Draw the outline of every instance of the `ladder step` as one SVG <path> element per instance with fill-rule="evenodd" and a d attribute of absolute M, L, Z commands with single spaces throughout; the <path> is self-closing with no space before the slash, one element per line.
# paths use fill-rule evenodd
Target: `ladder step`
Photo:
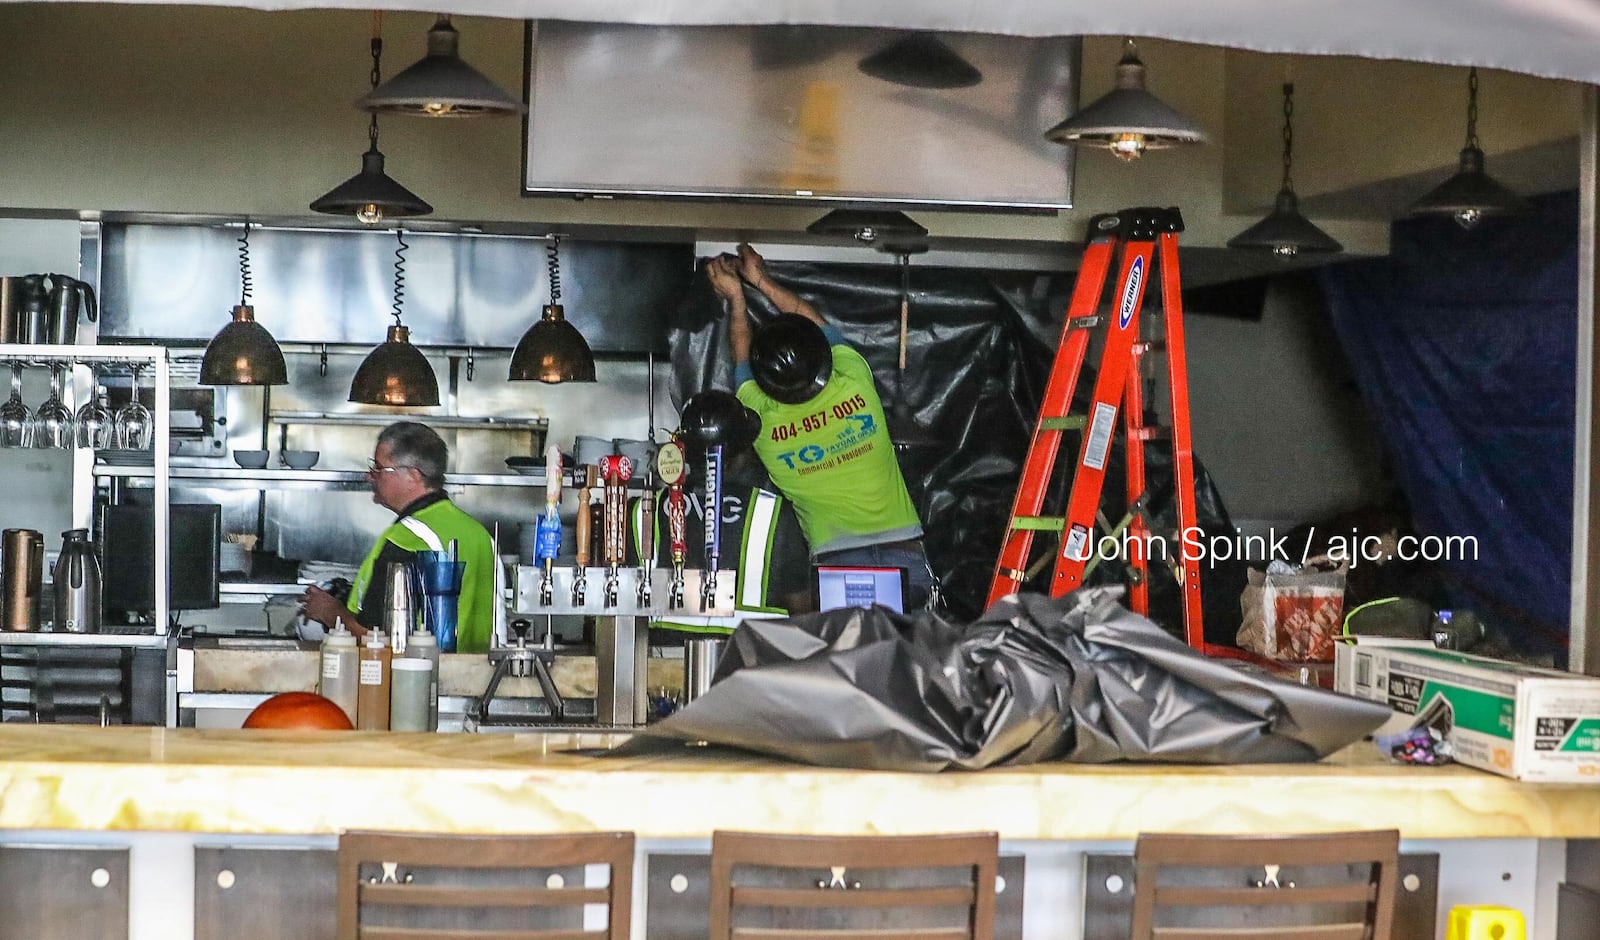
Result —
<path fill-rule="evenodd" d="M 1065 517 L 1026 516 L 1012 517 L 1011 528 L 1015 530 L 1040 531 L 1049 531 L 1062 532 L 1065 527 Z"/>
<path fill-rule="evenodd" d="M 1152 425 L 1129 429 L 1129 437 L 1143 441 L 1170 439 L 1170 428 Z"/>
<path fill-rule="evenodd" d="M 1043 417 L 1040 422 L 1040 430 L 1082 430 L 1086 424 L 1086 416 L 1076 415 L 1074 416 L 1065 416 Z"/>

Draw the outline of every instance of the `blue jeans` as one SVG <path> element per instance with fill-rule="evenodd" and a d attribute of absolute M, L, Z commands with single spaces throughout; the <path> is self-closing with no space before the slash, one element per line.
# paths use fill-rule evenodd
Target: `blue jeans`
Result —
<path fill-rule="evenodd" d="M 921 540 L 911 542 L 897 542 L 835 551 L 816 556 L 815 564 L 875 567 L 896 567 L 907 571 L 907 614 L 928 608 L 937 596 L 938 583 L 928 562 Z"/>

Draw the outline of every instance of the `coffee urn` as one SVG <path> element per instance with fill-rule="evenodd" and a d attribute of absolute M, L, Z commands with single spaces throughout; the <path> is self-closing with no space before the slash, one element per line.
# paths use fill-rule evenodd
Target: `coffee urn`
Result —
<path fill-rule="evenodd" d="M 102 588 L 101 570 L 88 529 L 79 528 L 63 532 L 63 544 L 53 571 L 53 589 L 56 632 L 95 633 L 100 631 Z"/>
<path fill-rule="evenodd" d="M 38 531 L 26 529 L 8 529 L 0 534 L 0 599 L 0 627 L 9 632 L 23 632 L 38 631 L 40 623 L 40 597 L 42 590 L 43 564 L 43 536 Z"/>

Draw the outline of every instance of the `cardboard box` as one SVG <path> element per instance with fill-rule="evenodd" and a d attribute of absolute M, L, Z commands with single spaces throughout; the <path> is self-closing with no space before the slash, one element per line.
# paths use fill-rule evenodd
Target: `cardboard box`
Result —
<path fill-rule="evenodd" d="M 1335 690 L 1384 703 L 1407 716 L 1429 711 L 1447 726 L 1457 762 L 1525 781 L 1600 783 L 1600 679 L 1379 638 L 1360 638 L 1359 642 L 1338 644 L 1335 665 Z"/>

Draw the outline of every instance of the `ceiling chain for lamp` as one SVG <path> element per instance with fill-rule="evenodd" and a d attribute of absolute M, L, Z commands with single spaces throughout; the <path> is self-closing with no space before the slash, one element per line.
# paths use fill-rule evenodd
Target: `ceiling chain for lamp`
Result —
<path fill-rule="evenodd" d="M 246 219 L 239 239 L 240 301 L 233 309 L 231 322 L 225 325 L 207 345 L 201 365 L 199 382 L 203 385 L 275 385 L 287 383 L 286 363 L 280 348 L 270 332 L 255 321 L 250 299 L 252 282 L 249 261 L 249 240 L 250 222 Z"/>
<path fill-rule="evenodd" d="M 427 55 L 380 86 L 375 80 L 372 90 L 355 104 L 366 111 L 434 117 L 510 116 L 526 112 L 526 106 L 461 58 L 459 51 L 459 35 L 452 25 L 450 14 L 439 14 L 427 37 Z"/>
<path fill-rule="evenodd" d="M 427 215 L 433 211 L 433 207 L 385 174 L 385 157 L 378 147 L 379 133 L 377 112 L 373 111 L 370 117 L 368 130 L 369 148 L 362 156 L 362 170 L 310 204 L 312 211 L 337 215 L 353 215 L 364 224 L 375 225 L 387 219 Z M 373 13 L 373 33 L 370 44 L 372 67 L 370 75 L 371 86 L 376 89 L 381 81 L 381 10 Z"/>
<path fill-rule="evenodd" d="M 550 303 L 544 306 L 541 319 L 532 324 L 520 339 L 513 352 L 509 369 L 509 379 L 513 381 L 540 381 L 549 384 L 596 381 L 594 357 L 587 342 L 573 324 L 565 319 L 561 298 L 559 255 L 560 235 L 552 235 L 546 252 L 550 286 Z"/>
<path fill-rule="evenodd" d="M 1526 211 L 1526 203 L 1521 197 L 1489 176 L 1484 169 L 1484 155 L 1479 146 L 1477 131 L 1479 80 L 1476 66 L 1469 69 L 1466 143 L 1460 152 L 1458 172 L 1413 203 L 1410 212 L 1419 215 L 1449 215 L 1464 229 L 1472 229 L 1486 216 L 1513 214 Z"/>
<path fill-rule="evenodd" d="M 1283 85 L 1282 174 L 1281 185 L 1272 210 L 1267 216 L 1228 241 L 1228 247 L 1269 251 L 1287 260 L 1303 252 L 1336 252 L 1342 249 L 1341 245 L 1300 213 L 1292 179 L 1293 139 L 1293 104 L 1294 84 L 1286 81 Z"/>
<path fill-rule="evenodd" d="M 373 349 L 359 366 L 352 381 L 349 401 L 364 404 L 405 407 L 436 406 L 440 401 L 437 377 L 422 352 L 409 342 L 409 331 L 402 323 L 405 252 L 410 248 L 404 240 L 403 231 L 397 229 L 392 310 L 394 323 L 389 326 L 386 341 Z"/>
<path fill-rule="evenodd" d="M 1125 37 L 1123 55 L 1116 67 L 1115 88 L 1044 133 L 1047 139 L 1061 144 L 1106 147 L 1121 161 L 1137 160 L 1145 151 L 1206 142 L 1205 134 L 1199 127 L 1144 88 L 1146 68 L 1138 56 L 1136 42 L 1132 37 Z"/>

